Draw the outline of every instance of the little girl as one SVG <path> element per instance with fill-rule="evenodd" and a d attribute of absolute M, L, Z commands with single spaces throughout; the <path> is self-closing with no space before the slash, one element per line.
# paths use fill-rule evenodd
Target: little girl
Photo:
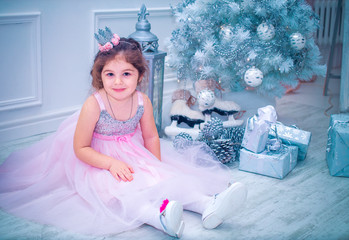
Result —
<path fill-rule="evenodd" d="M 3 210 L 18 216 L 84 234 L 101 235 L 114 234 L 148 224 L 175 237 L 180 237 L 184 227 L 182 216 L 183 208 L 202 214 L 203 226 L 208 229 L 215 228 L 235 213 L 245 200 L 247 192 L 242 183 L 235 183 L 228 186 L 230 179 L 229 169 L 216 160 L 211 151 L 200 144 L 195 144 L 183 153 L 177 153 L 170 142 L 159 139 L 154 122 L 152 105 L 148 97 L 135 89 L 141 80 L 147 75 L 147 65 L 142 53 L 140 45 L 132 39 L 120 38 L 107 28 L 96 37 L 100 44 L 91 73 L 93 86 L 95 91 L 85 102 L 80 112 L 73 115 L 63 122 L 55 134 L 29 148 L 12 154 L 0 167 L 0 206 Z"/>

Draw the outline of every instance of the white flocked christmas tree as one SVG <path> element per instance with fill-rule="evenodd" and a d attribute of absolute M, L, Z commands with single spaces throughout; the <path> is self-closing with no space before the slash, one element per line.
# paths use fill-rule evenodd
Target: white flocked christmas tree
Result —
<path fill-rule="evenodd" d="M 224 88 L 229 88 L 234 91 L 254 88 L 259 94 L 279 97 L 286 93 L 286 86 L 293 87 L 297 86 L 299 80 L 307 81 L 316 75 L 324 75 L 326 71 L 326 66 L 320 64 L 320 52 L 314 41 L 314 34 L 318 27 L 318 18 L 309 5 L 303 0 L 185 0 L 173 8 L 178 24 L 172 35 L 168 45 L 169 52 L 168 57 L 168 64 L 177 71 L 178 79 L 182 81 L 188 80 L 195 81 L 205 79 L 213 79 L 220 83 Z"/>

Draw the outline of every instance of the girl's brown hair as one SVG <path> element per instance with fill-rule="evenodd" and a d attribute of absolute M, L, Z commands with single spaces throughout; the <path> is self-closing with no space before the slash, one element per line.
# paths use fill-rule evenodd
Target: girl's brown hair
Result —
<path fill-rule="evenodd" d="M 143 56 L 140 44 L 132 38 L 121 38 L 118 45 L 114 46 L 111 50 L 103 52 L 99 51 L 96 56 L 94 62 L 91 72 L 92 80 L 92 86 L 97 90 L 103 88 L 103 84 L 101 76 L 101 73 L 105 65 L 110 61 L 114 59 L 118 55 L 122 55 L 128 63 L 132 64 L 138 71 L 139 75 L 138 84 L 142 81 L 142 76 L 147 79 L 148 75 L 148 66 L 146 61 Z"/>

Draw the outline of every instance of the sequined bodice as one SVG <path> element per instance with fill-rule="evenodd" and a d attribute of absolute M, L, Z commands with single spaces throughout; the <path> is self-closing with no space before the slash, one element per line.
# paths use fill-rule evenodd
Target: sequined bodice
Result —
<path fill-rule="evenodd" d="M 136 113 L 133 117 L 128 120 L 124 121 L 117 120 L 112 117 L 105 109 L 103 103 L 98 103 L 103 106 L 101 106 L 101 111 L 99 119 L 96 124 L 94 131 L 96 133 L 109 136 L 117 136 L 129 134 L 133 133 L 135 131 L 138 124 L 144 112 L 144 108 L 142 104 L 138 103 L 138 105 Z"/>

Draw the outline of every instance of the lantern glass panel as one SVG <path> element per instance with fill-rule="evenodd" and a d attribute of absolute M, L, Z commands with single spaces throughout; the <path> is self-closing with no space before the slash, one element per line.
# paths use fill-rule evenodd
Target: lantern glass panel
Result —
<path fill-rule="evenodd" d="M 140 84 L 137 89 L 143 92 L 148 96 L 152 103 L 153 107 L 153 113 L 155 122 L 158 132 L 161 137 L 162 133 L 161 125 L 162 121 L 162 109 L 163 93 L 164 71 L 164 64 L 166 52 L 159 51 L 154 53 L 143 52 L 144 56 L 147 61 L 149 69 L 149 76 L 147 81 L 144 79 Z"/>
<path fill-rule="evenodd" d="M 164 62 L 164 58 L 159 58 L 155 60 L 154 67 L 154 73 L 153 102 L 154 116 L 156 124 L 159 133 L 161 131 L 162 113 L 162 106 L 163 92 Z"/>

